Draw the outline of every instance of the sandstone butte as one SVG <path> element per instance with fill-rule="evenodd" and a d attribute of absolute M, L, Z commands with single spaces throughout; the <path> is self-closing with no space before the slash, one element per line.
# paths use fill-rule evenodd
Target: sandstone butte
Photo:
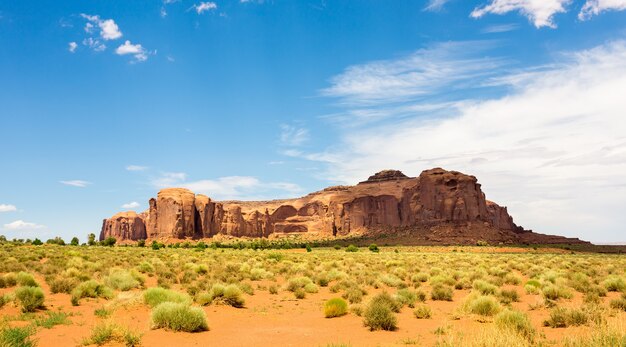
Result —
<path fill-rule="evenodd" d="M 296 234 L 307 239 L 327 239 L 335 237 L 378 235 L 407 235 L 404 239 L 408 244 L 472 244 L 480 240 L 516 244 L 571 244 L 585 242 L 577 239 L 535 233 L 516 225 L 506 208 L 487 200 L 476 177 L 453 171 L 437 168 L 424 171 L 417 177 L 408 177 L 397 170 L 384 170 L 353 186 L 335 186 L 294 199 L 266 201 L 213 201 L 208 197 L 183 188 L 169 188 L 159 191 L 157 197 L 149 200 L 149 209 L 141 213 L 131 211 L 119 213 L 103 221 L 100 240 L 113 236 L 118 240 L 156 240 L 169 241 L 181 239 L 228 238 L 244 237 L 251 238 L 276 238 Z"/>

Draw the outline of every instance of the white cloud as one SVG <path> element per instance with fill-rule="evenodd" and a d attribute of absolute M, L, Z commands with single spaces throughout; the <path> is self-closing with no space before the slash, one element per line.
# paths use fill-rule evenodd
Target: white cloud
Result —
<path fill-rule="evenodd" d="M 16 221 L 6 224 L 4 224 L 4 229 L 9 230 L 30 230 L 39 229 L 46 228 L 44 227 L 46 226 L 33 223 L 22 221 L 24 220 L 16 220 Z"/>
<path fill-rule="evenodd" d="M 141 44 L 132 44 L 128 39 L 123 44 L 118 47 L 115 52 L 119 55 L 126 55 L 130 54 L 134 56 L 136 62 L 142 62 L 148 59 L 147 51 L 143 48 Z"/>
<path fill-rule="evenodd" d="M 85 18 L 88 22 L 85 27 L 85 31 L 89 33 L 93 33 L 94 25 L 98 25 L 100 29 L 100 36 L 105 40 L 114 40 L 119 38 L 123 36 L 123 35 L 118 26 L 113 19 L 102 19 L 97 15 L 93 15 L 81 14 L 82 17 Z"/>
<path fill-rule="evenodd" d="M 516 24 L 501 24 L 499 25 L 492 25 L 485 28 L 480 32 L 485 34 L 509 32 L 516 30 L 520 27 Z"/>
<path fill-rule="evenodd" d="M 341 74 L 331 79 L 331 86 L 321 91 L 323 95 L 338 98 L 342 105 L 351 107 L 348 112 L 350 124 L 375 121 L 387 118 L 392 114 L 397 115 L 403 113 L 410 115 L 416 112 L 427 112 L 448 107 L 448 102 L 433 102 L 435 95 L 449 95 L 456 90 L 472 87 L 481 87 L 477 80 L 482 81 L 499 73 L 508 62 L 504 59 L 488 57 L 488 52 L 495 44 L 490 41 L 474 41 L 472 42 L 451 42 L 438 44 L 417 51 L 405 57 L 390 60 L 376 61 L 349 67 Z M 422 97 L 426 102 L 407 105 L 406 102 Z M 330 118 L 342 118 L 346 115 L 329 115 Z"/>
<path fill-rule="evenodd" d="M 205 194 L 214 199 L 223 200 L 265 200 L 280 197 L 285 197 L 285 194 L 292 196 L 299 194 L 303 191 L 298 185 L 286 182 L 263 182 L 254 177 L 248 176 L 228 176 L 215 179 L 208 179 L 193 181 L 188 181 L 185 173 L 165 173 L 151 182 L 154 187 L 159 189 L 171 187 L 179 187 L 186 188 L 196 193 L 200 193 Z"/>
<path fill-rule="evenodd" d="M 626 90 L 626 41 L 617 41 L 588 50 L 562 54 L 556 62 L 540 68 L 531 68 L 528 72 L 506 75 L 499 79 L 500 97 L 484 100 L 470 98 L 453 103 L 444 108 L 446 117 L 425 117 L 420 113 L 405 116 L 383 124 L 346 129 L 337 145 L 321 153 L 290 153 L 305 159 L 326 163 L 328 170 L 322 176 L 339 183 L 355 183 L 381 169 L 390 168 L 402 169 L 407 175 L 416 175 L 425 169 L 439 166 L 477 175 L 488 198 L 509 206 L 509 210 L 519 224 L 543 232 L 581 237 L 595 241 L 619 241 L 626 219 L 621 207 L 626 205 L 626 126 L 623 113 L 626 108 L 626 100 L 618 91 Z M 396 97 L 389 95 L 392 105 Z M 491 83 L 493 79 L 487 78 L 484 83 Z"/>
<path fill-rule="evenodd" d="M 583 6 L 578 16 L 579 20 L 587 20 L 594 16 L 594 15 L 598 15 L 602 12 L 607 11 L 619 11 L 626 10 L 626 0 L 587 0 Z"/>
<path fill-rule="evenodd" d="M 131 171 L 144 171 L 150 168 L 146 166 L 134 165 L 128 165 L 127 167 L 126 165 L 126 170 Z"/>
<path fill-rule="evenodd" d="M 132 201 L 134 202 L 127 203 L 122 205 L 121 207 L 124 209 L 135 209 L 141 206 L 138 202 Z"/>
<path fill-rule="evenodd" d="M 76 42 L 69 42 L 68 47 L 69 52 L 74 53 L 77 47 L 78 46 Z"/>
<path fill-rule="evenodd" d="M 566 12 L 566 7 L 572 0 L 490 0 L 489 4 L 484 6 L 475 8 L 471 14 L 472 18 L 479 18 L 489 13 L 502 15 L 514 11 L 518 11 L 529 19 L 537 28 L 546 27 L 555 28 L 556 26 L 553 21 L 553 16 L 558 13 L 562 13 Z"/>
<path fill-rule="evenodd" d="M 12 212 L 17 210 L 16 206 L 9 204 L 0 204 L 0 212 Z"/>
<path fill-rule="evenodd" d="M 81 180 L 70 180 L 68 181 L 60 181 L 62 184 L 70 186 L 82 188 L 86 187 L 91 184 L 93 183 Z"/>
<path fill-rule="evenodd" d="M 446 3 L 450 2 L 452 0 L 429 0 L 427 6 L 423 10 L 435 12 L 440 11 L 441 11 Z"/>
<path fill-rule="evenodd" d="M 283 145 L 294 146 L 299 146 L 301 145 L 309 140 L 309 133 L 307 128 L 297 127 L 285 124 L 281 124 L 280 127 L 281 129 L 280 140 Z"/>
<path fill-rule="evenodd" d="M 201 14 L 207 11 L 217 9 L 217 4 L 213 2 L 200 2 L 200 3 L 193 6 L 193 7 L 197 13 L 197 14 Z"/>
<path fill-rule="evenodd" d="M 106 49 L 106 45 L 100 41 L 100 40 L 89 37 L 90 38 L 87 38 L 82 41 L 83 45 L 84 45 L 97 52 L 100 52 L 105 50 Z"/>

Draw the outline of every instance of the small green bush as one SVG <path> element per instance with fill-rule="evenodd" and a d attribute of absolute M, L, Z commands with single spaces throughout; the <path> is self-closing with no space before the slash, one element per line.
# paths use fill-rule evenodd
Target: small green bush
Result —
<path fill-rule="evenodd" d="M 433 286 L 431 293 L 431 298 L 432 300 L 441 301 L 452 301 L 453 297 L 453 289 L 447 286 L 439 285 L 434 287 Z"/>
<path fill-rule="evenodd" d="M 242 297 L 243 293 L 240 288 L 236 284 L 232 284 L 225 286 L 221 284 L 214 284 L 209 292 L 209 297 L 206 298 L 212 303 L 229 305 L 233 307 L 240 308 L 244 307 L 245 303 L 245 299 Z"/>
<path fill-rule="evenodd" d="M 201 309 L 196 307 L 192 307 L 184 303 L 164 302 L 153 308 L 151 317 L 153 328 L 163 328 L 175 331 L 193 332 L 209 330 L 208 329 L 205 312 Z"/>
<path fill-rule="evenodd" d="M 615 276 L 609 276 L 608 278 L 604 280 L 602 284 L 603 284 L 607 291 L 614 292 L 625 292 L 626 290 L 626 282 L 621 277 Z"/>
<path fill-rule="evenodd" d="M 495 317 L 494 321 L 496 326 L 500 329 L 512 331 L 532 342 L 535 336 L 536 332 L 528 316 L 522 312 L 509 310 L 508 309 L 501 312 Z"/>
<path fill-rule="evenodd" d="M 394 297 L 400 304 L 404 306 L 405 305 L 411 308 L 415 306 L 415 303 L 418 299 L 418 293 L 410 289 L 406 289 L 402 289 L 398 290 Z"/>
<path fill-rule="evenodd" d="M 113 298 L 113 293 L 111 289 L 105 285 L 101 284 L 94 280 L 91 280 L 80 283 L 73 291 L 72 289 L 71 298 L 72 305 L 77 306 L 79 305 L 79 300 L 83 298 L 100 298 L 98 297 L 109 299 Z"/>
<path fill-rule="evenodd" d="M 626 294 L 623 294 L 621 298 L 611 300 L 610 305 L 610 307 L 616 309 L 621 310 L 626 312 Z"/>
<path fill-rule="evenodd" d="M 377 245 L 376 244 L 372 244 L 371 245 L 370 244 L 368 248 L 371 252 L 378 253 L 379 251 L 379 249 Z"/>
<path fill-rule="evenodd" d="M 43 307 L 44 301 L 44 294 L 41 288 L 37 287 L 26 286 L 16 289 L 15 294 L 16 299 L 19 301 L 23 312 L 33 312 L 38 309 Z"/>
<path fill-rule="evenodd" d="M 49 281 L 50 291 L 54 294 L 59 293 L 63 293 L 70 294 L 74 288 L 78 285 L 78 280 L 74 278 L 70 278 L 63 276 L 57 276 Z"/>
<path fill-rule="evenodd" d="M 140 345 L 141 335 L 135 333 L 127 329 L 125 329 L 116 324 L 108 322 L 105 322 L 94 326 L 89 337 L 83 340 L 82 344 L 86 346 L 94 344 L 100 346 L 112 342 L 123 342 L 128 347 L 132 347 Z"/>
<path fill-rule="evenodd" d="M 151 307 L 155 307 L 160 304 L 166 302 L 183 303 L 188 304 L 191 302 L 191 298 L 187 294 L 181 293 L 171 290 L 158 287 L 152 287 L 144 291 L 143 297 L 145 303 Z"/>
<path fill-rule="evenodd" d="M 378 330 L 385 330 L 392 331 L 397 329 L 397 319 L 390 305 L 386 301 L 388 300 L 372 300 L 368 305 L 363 315 L 364 317 L 364 325 L 373 331 Z"/>
<path fill-rule="evenodd" d="M 144 284 L 144 279 L 138 273 L 124 270 L 120 269 L 112 269 L 109 274 L 109 275 L 105 280 L 105 284 L 111 288 L 123 291 L 127 291 L 136 288 L 140 287 Z"/>
<path fill-rule="evenodd" d="M 479 292 L 484 295 L 494 295 L 497 293 L 498 289 L 496 286 L 482 280 L 475 280 L 472 285 L 473 289 L 477 290 Z"/>
<path fill-rule="evenodd" d="M 345 250 L 347 251 L 345 252 L 358 252 L 359 250 L 360 249 L 356 246 L 354 245 L 351 245 L 347 246 Z"/>
<path fill-rule="evenodd" d="M 22 286 L 33 287 L 38 287 L 39 285 L 31 274 L 26 272 L 19 272 L 16 277 L 16 281 L 18 285 Z"/>
<path fill-rule="evenodd" d="M 345 300 L 338 298 L 334 298 L 327 301 L 324 306 L 324 314 L 326 318 L 330 318 L 342 316 L 347 314 L 348 306 Z"/>
<path fill-rule="evenodd" d="M 386 292 L 382 292 L 373 297 L 370 301 L 370 305 L 374 303 L 380 303 L 387 306 L 394 312 L 400 312 L 401 307 L 402 309 L 402 304 L 397 300 Z"/>
<path fill-rule="evenodd" d="M 0 346 L 5 347 L 33 347 L 37 344 L 30 338 L 35 332 L 33 328 L 26 326 L 28 327 L 5 327 L 0 329 Z"/>
<path fill-rule="evenodd" d="M 519 300 L 519 296 L 518 292 L 514 289 L 511 289 L 507 290 L 501 290 L 499 294 L 500 301 L 505 304 L 509 304 L 513 302 L 518 302 Z"/>
<path fill-rule="evenodd" d="M 476 314 L 484 316 L 492 316 L 500 311 L 500 306 L 498 302 L 494 297 L 490 296 L 478 296 L 474 298 L 468 297 L 468 302 L 466 302 L 466 308 L 469 313 Z"/>
<path fill-rule="evenodd" d="M 68 318 L 68 314 L 61 312 L 47 312 L 45 317 L 39 317 L 35 319 L 35 325 L 43 327 L 49 329 L 57 325 L 65 325 L 72 324 Z"/>
<path fill-rule="evenodd" d="M 430 319 L 432 316 L 432 312 L 430 307 L 426 305 L 418 305 L 413 312 L 415 317 L 418 319 Z"/>
<path fill-rule="evenodd" d="M 587 324 L 589 320 L 589 317 L 587 313 L 581 310 L 577 309 L 569 309 L 557 307 L 551 311 L 548 319 L 543 322 L 544 326 L 555 328 L 564 328 L 570 326 L 577 326 Z"/>

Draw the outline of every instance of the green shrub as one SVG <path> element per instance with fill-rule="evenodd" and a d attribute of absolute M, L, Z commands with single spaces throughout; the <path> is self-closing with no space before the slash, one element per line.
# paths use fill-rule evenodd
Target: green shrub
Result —
<path fill-rule="evenodd" d="M 347 251 L 345 252 L 358 252 L 359 250 L 360 249 L 356 246 L 354 245 L 351 245 L 347 246 L 345 250 Z"/>
<path fill-rule="evenodd" d="M 100 298 L 98 297 L 109 299 L 113 298 L 113 293 L 111 289 L 105 285 L 101 284 L 94 280 L 90 280 L 81 283 L 72 291 L 71 295 L 71 299 L 72 305 L 76 306 L 79 305 L 79 300 L 86 297 L 91 298 Z"/>
<path fill-rule="evenodd" d="M 410 289 L 402 289 L 398 290 L 394 297 L 396 301 L 398 301 L 401 305 L 405 305 L 411 308 L 415 306 L 415 302 L 417 301 L 418 297 L 416 292 Z"/>
<path fill-rule="evenodd" d="M 144 291 L 143 298 L 145 303 L 151 307 L 155 307 L 160 304 L 165 302 L 182 303 L 188 304 L 191 302 L 191 298 L 187 294 L 181 293 L 171 290 L 158 287 L 152 287 Z"/>
<path fill-rule="evenodd" d="M 269 293 L 274 295 L 277 294 L 278 294 L 278 287 L 275 285 L 270 285 L 268 289 Z"/>
<path fill-rule="evenodd" d="M 446 286 L 440 285 L 432 288 L 431 294 L 431 298 L 432 300 L 441 301 L 452 301 L 453 297 L 453 292 L 452 288 Z"/>
<path fill-rule="evenodd" d="M 602 282 L 607 291 L 614 292 L 625 292 L 626 290 L 626 283 L 621 277 L 615 276 L 610 276 Z"/>
<path fill-rule="evenodd" d="M 72 324 L 68 318 L 68 314 L 61 312 L 47 312 L 45 317 L 39 317 L 35 319 L 35 325 L 43 327 L 49 329 L 57 325 L 65 325 Z"/>
<path fill-rule="evenodd" d="M 611 300 L 610 305 L 610 307 L 616 309 L 624 311 L 626 311 L 626 294 L 624 294 L 619 298 Z"/>
<path fill-rule="evenodd" d="M 1 295 L 0 298 L 0 308 L 1 308 L 7 303 L 11 300 L 10 299 L 8 295 Z"/>
<path fill-rule="evenodd" d="M 497 293 L 498 289 L 497 287 L 485 281 L 481 280 L 475 280 L 472 285 L 473 289 L 477 290 L 479 292 L 484 295 L 494 295 Z"/>
<path fill-rule="evenodd" d="M 385 330 L 392 331 L 397 329 L 397 319 L 394 314 L 392 309 L 387 301 L 389 300 L 376 300 L 372 299 L 363 314 L 364 318 L 364 325 L 373 331 L 378 330 Z"/>
<path fill-rule="evenodd" d="M 348 306 L 345 300 L 338 298 L 334 298 L 327 301 L 324 306 L 324 314 L 326 318 L 330 318 L 342 316 L 347 314 Z"/>
<path fill-rule="evenodd" d="M 501 290 L 499 294 L 500 301 L 505 304 L 509 304 L 513 302 L 518 302 L 519 300 L 519 296 L 518 292 L 514 289 L 509 289 L 511 290 Z"/>
<path fill-rule="evenodd" d="M 236 285 L 232 284 L 225 286 L 221 284 L 214 284 L 209 292 L 209 297 L 206 298 L 212 303 L 219 304 L 223 304 L 238 308 L 242 308 L 245 304 L 245 300 L 242 296 L 243 294 L 240 288 Z"/>
<path fill-rule="evenodd" d="M 101 241 L 101 245 L 111 247 L 115 245 L 116 241 L 117 240 L 113 237 L 107 237 L 105 240 Z"/>
<path fill-rule="evenodd" d="M 548 319 L 543 322 L 544 326 L 555 328 L 564 328 L 572 325 L 577 326 L 587 324 L 589 317 L 587 313 L 581 310 L 577 309 L 569 309 L 557 307 L 551 311 Z"/>
<path fill-rule="evenodd" d="M 94 310 L 94 315 L 97 317 L 102 318 L 106 318 L 110 316 L 112 314 L 112 310 L 108 309 L 104 307 L 101 307 Z"/>
<path fill-rule="evenodd" d="M 16 281 L 18 285 L 22 286 L 33 287 L 38 287 L 39 285 L 31 274 L 24 272 L 19 272 L 16 277 Z"/>
<path fill-rule="evenodd" d="M 536 332 L 528 316 L 522 312 L 509 310 L 508 309 L 501 312 L 495 317 L 494 321 L 496 326 L 500 329 L 512 331 L 530 341 L 534 339 Z"/>
<path fill-rule="evenodd" d="M 16 299 L 19 301 L 23 312 L 33 312 L 38 309 L 43 307 L 44 299 L 44 294 L 41 288 L 37 287 L 24 286 L 16 289 L 15 294 Z"/>
<path fill-rule="evenodd" d="M 59 293 L 63 293 L 70 294 L 74 288 L 78 285 L 78 281 L 74 278 L 70 278 L 62 276 L 57 276 L 49 281 L 50 291 L 54 294 Z"/>
<path fill-rule="evenodd" d="M 17 283 L 17 276 L 13 273 L 8 273 L 3 276 L 2 277 L 2 288 L 7 287 L 12 287 L 16 285 Z"/>
<path fill-rule="evenodd" d="M 572 298 L 572 293 L 566 289 L 565 288 L 553 285 L 547 285 L 542 289 L 542 293 L 545 299 L 552 300 L 557 300 L 560 298 L 565 298 L 567 299 Z"/>
<path fill-rule="evenodd" d="M 379 249 L 377 245 L 376 244 L 372 244 L 371 245 L 370 244 L 368 248 L 371 252 L 378 253 L 379 251 Z"/>
<path fill-rule="evenodd" d="M 163 328 L 175 331 L 193 332 L 209 330 L 208 329 L 205 312 L 201 309 L 196 307 L 192 307 L 184 303 L 164 302 L 153 308 L 151 316 L 153 328 Z"/>
<path fill-rule="evenodd" d="M 32 347 L 36 346 L 36 342 L 30 339 L 31 335 L 33 335 L 35 331 L 31 327 L 27 326 L 28 327 L 5 327 L 0 329 L 0 346 L 5 347 Z"/>
<path fill-rule="evenodd" d="M 470 296 L 466 299 L 465 308 L 468 313 L 476 314 L 484 316 L 492 316 L 500 311 L 500 306 L 498 302 L 494 297 L 490 296 L 484 296 Z"/>
<path fill-rule="evenodd" d="M 382 292 L 373 297 L 370 301 L 370 305 L 373 303 L 380 303 L 387 306 L 394 312 L 399 312 L 403 305 L 399 302 L 393 297 L 386 292 Z"/>
<path fill-rule="evenodd" d="M 123 291 L 127 291 L 131 289 L 140 287 L 144 284 L 144 279 L 137 273 L 124 270 L 120 269 L 112 269 L 109 274 L 109 275 L 105 280 L 105 284 L 111 288 Z"/>
<path fill-rule="evenodd" d="M 418 305 L 413 312 L 415 317 L 418 319 L 430 319 L 432 316 L 432 312 L 430 307 L 426 305 Z"/>
<path fill-rule="evenodd" d="M 302 288 L 298 288 L 293 292 L 296 299 L 304 299 L 306 296 L 306 291 Z"/>
<path fill-rule="evenodd" d="M 140 345 L 141 336 L 140 335 L 123 328 L 116 324 L 107 322 L 94 326 L 89 337 L 83 340 L 82 344 L 86 346 L 94 344 L 100 346 L 112 342 L 123 342 L 128 347 L 132 347 Z"/>

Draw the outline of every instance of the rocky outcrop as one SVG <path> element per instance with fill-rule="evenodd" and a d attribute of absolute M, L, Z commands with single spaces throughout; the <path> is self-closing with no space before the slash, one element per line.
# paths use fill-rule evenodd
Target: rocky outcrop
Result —
<path fill-rule="evenodd" d="M 353 186 L 335 186 L 297 199 L 254 202 L 236 201 L 216 202 L 207 197 L 182 188 L 170 188 L 161 190 L 155 199 L 150 199 L 148 210 L 131 218 L 122 219 L 117 215 L 103 223 L 101 237 L 113 236 L 117 238 L 135 240 L 144 235 L 151 239 L 209 238 L 218 235 L 233 237 L 277 237 L 288 234 L 303 234 L 311 238 L 362 234 L 382 232 L 389 233 L 411 230 L 420 230 L 436 238 L 458 241 L 458 236 L 470 243 L 479 240 L 503 242 L 564 242 L 571 243 L 577 241 L 556 237 L 545 237 L 525 230 L 514 223 L 506 208 L 487 200 L 476 177 L 453 171 L 436 168 L 422 172 L 418 177 L 411 178 L 396 170 L 384 170 Z"/>
<path fill-rule="evenodd" d="M 128 239 L 132 240 L 147 239 L 146 229 L 143 218 L 135 212 L 130 211 L 128 212 L 121 212 L 108 219 L 103 220 L 103 224 L 99 239 L 103 240 L 108 237 L 113 237 L 119 240 L 124 240 Z"/>

